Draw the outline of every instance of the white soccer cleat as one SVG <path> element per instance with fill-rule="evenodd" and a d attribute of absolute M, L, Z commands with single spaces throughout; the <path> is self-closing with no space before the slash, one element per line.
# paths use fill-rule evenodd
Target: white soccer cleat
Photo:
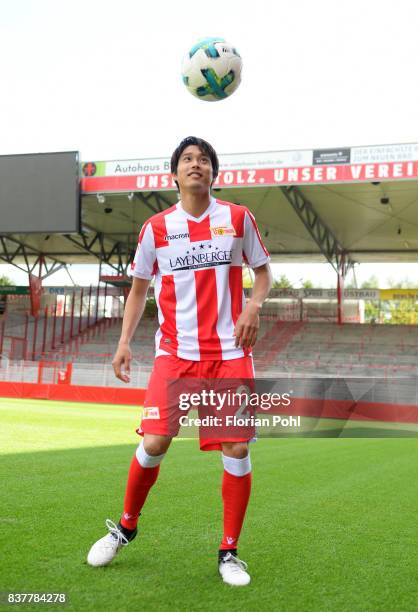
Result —
<path fill-rule="evenodd" d="M 233 586 L 244 586 L 249 584 L 251 579 L 247 571 L 247 564 L 229 552 L 219 563 L 219 572 L 224 582 Z"/>
<path fill-rule="evenodd" d="M 122 546 L 128 545 L 129 541 L 114 522 L 109 519 L 106 520 L 106 525 L 109 530 L 108 534 L 97 541 L 91 548 L 88 554 L 87 559 L 88 564 L 95 567 L 104 566 L 110 563 L 118 553 Z"/>

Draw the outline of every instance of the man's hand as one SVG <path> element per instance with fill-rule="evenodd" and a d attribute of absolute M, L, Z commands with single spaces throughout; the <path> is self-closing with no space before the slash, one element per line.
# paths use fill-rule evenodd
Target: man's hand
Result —
<path fill-rule="evenodd" d="M 126 383 L 130 382 L 130 366 L 132 358 L 132 355 L 129 344 L 125 343 L 120 343 L 113 359 L 112 364 L 114 371 L 116 377 L 122 381 Z"/>
<path fill-rule="evenodd" d="M 248 348 L 253 347 L 257 339 L 258 330 L 260 325 L 259 318 L 259 314 L 260 306 L 250 301 L 249 301 L 237 320 L 234 332 L 235 340 L 235 347 Z"/>
<path fill-rule="evenodd" d="M 256 341 L 259 327 L 259 315 L 262 305 L 268 294 L 271 288 L 272 282 L 272 277 L 269 264 L 267 263 L 252 269 L 255 275 L 255 279 L 251 297 L 237 321 L 234 332 L 235 340 L 235 347 L 248 348 L 253 347 Z"/>

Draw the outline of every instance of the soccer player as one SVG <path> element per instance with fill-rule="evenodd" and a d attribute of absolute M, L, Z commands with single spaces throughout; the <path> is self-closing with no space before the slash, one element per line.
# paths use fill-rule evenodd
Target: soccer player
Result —
<path fill-rule="evenodd" d="M 256 341 L 259 324 L 259 311 L 271 288 L 271 276 L 268 253 L 263 245 L 254 217 L 246 207 L 215 199 L 211 194 L 211 187 L 218 174 L 219 164 L 216 152 L 208 142 L 196 137 L 188 137 L 179 144 L 171 157 L 171 171 L 182 200 L 166 210 L 153 216 L 143 225 L 131 271 L 133 282 L 126 304 L 119 344 L 113 360 L 115 376 L 128 383 L 131 358 L 130 342 L 143 312 L 150 280 L 155 276 L 155 295 L 158 307 L 159 328 L 156 334 L 156 356 L 146 395 L 141 425 L 137 431 L 143 438 L 136 451 L 129 469 L 123 512 L 117 526 L 109 519 L 105 522 L 110 532 L 94 544 L 88 554 L 88 563 L 96 567 L 109 564 L 122 547 L 127 545 L 136 537 L 138 519 L 149 492 L 157 479 L 161 463 L 179 427 L 173 429 L 173 412 L 177 409 L 167 403 L 167 380 L 186 378 L 211 379 L 252 379 L 254 374 L 251 350 Z M 246 563 L 238 558 L 237 547 L 251 490 L 251 465 L 247 439 L 232 438 L 200 438 L 201 450 L 222 450 L 223 472 L 222 490 L 223 506 L 223 536 L 218 553 L 218 568 L 224 583 L 241 587 L 251 582 Z M 242 265 L 244 261 L 253 268 L 255 277 L 251 298 L 245 303 L 242 286 Z"/>

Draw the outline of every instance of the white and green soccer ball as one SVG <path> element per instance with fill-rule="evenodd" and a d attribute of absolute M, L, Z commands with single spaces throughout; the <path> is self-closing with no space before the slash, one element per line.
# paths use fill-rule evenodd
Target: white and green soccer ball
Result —
<path fill-rule="evenodd" d="M 194 45 L 184 58 L 182 66 L 182 75 L 184 83 L 189 92 L 201 100 L 210 101 L 217 101 L 229 97 L 238 87 L 241 80 L 242 60 L 236 48 L 231 45 L 221 38 L 205 38 Z"/>

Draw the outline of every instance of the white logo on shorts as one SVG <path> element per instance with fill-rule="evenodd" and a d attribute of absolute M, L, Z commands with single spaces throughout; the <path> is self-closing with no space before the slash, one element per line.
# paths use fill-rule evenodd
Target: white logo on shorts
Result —
<path fill-rule="evenodd" d="M 142 419 L 158 419 L 160 418 L 159 407 L 144 407 L 143 412 Z"/>

